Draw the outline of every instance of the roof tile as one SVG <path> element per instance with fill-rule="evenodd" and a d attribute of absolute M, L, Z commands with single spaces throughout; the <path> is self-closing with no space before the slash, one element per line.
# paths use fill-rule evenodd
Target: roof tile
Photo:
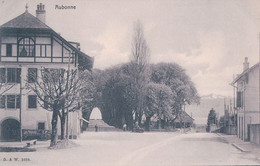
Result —
<path fill-rule="evenodd" d="M 28 28 L 45 29 L 52 29 L 46 25 L 37 18 L 28 12 L 24 12 L 24 13 L 20 15 L 6 23 L 1 26 L 0 28 Z"/>

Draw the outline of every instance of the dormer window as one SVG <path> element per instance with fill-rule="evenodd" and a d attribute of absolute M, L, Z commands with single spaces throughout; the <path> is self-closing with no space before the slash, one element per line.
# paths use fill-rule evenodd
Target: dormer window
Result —
<path fill-rule="evenodd" d="M 22 57 L 34 57 L 35 55 L 35 50 L 34 52 L 35 47 L 34 40 L 30 38 L 26 37 L 28 38 L 22 38 L 20 39 L 18 44 L 19 50 L 19 56 Z"/>

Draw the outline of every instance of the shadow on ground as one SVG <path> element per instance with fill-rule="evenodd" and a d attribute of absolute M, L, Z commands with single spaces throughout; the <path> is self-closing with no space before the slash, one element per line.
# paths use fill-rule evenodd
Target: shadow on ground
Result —
<path fill-rule="evenodd" d="M 228 144 L 229 143 L 225 138 L 217 137 L 213 137 L 209 138 L 183 138 L 184 141 L 207 141 L 216 142 L 220 142 Z"/>
<path fill-rule="evenodd" d="M 37 150 L 34 148 L 20 147 L 0 147 L 0 152 L 33 152 Z"/>

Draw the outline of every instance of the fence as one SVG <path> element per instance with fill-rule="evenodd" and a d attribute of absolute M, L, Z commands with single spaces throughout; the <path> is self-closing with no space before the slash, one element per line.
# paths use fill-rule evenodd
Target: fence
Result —
<path fill-rule="evenodd" d="M 260 145 L 260 124 L 250 124 L 249 127 L 249 138 L 250 142 L 252 142 Z"/>
<path fill-rule="evenodd" d="M 24 129 L 22 130 L 23 140 L 30 140 L 35 139 L 42 140 L 46 140 L 50 139 L 51 134 L 50 130 L 36 130 L 28 129 Z"/>

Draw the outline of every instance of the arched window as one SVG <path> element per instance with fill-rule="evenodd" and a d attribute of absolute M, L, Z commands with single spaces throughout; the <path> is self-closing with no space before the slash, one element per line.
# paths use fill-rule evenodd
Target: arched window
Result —
<path fill-rule="evenodd" d="M 34 40 L 30 38 L 21 38 L 19 41 L 18 45 L 19 49 L 19 56 L 24 57 L 31 57 L 35 56 L 34 47 L 35 47 L 34 42 Z"/>

